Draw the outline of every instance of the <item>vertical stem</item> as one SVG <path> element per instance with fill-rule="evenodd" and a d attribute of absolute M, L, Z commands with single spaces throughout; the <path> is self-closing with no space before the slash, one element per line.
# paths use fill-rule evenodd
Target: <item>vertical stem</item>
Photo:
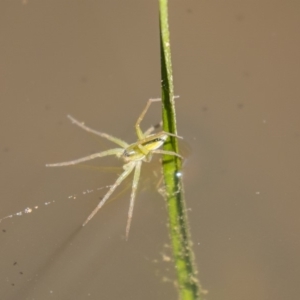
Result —
<path fill-rule="evenodd" d="M 186 204 L 185 204 L 183 187 L 181 175 L 181 161 L 177 156 L 164 155 L 163 160 L 163 166 L 165 186 L 165 195 L 169 217 L 169 229 L 171 240 L 174 260 L 178 283 L 179 292 L 181 300 L 199 300 L 201 295 L 194 258 L 190 233 L 186 212 Z M 168 13 L 167 0 L 159 0 L 160 10 L 160 40 L 161 62 L 161 83 L 162 95 L 163 117 L 163 125 L 164 131 L 177 134 L 176 123 L 176 119 L 174 97 L 174 91 L 172 69 L 169 31 L 168 18 Z M 170 142 L 165 143 L 164 150 L 173 151 L 178 153 L 178 143 L 176 138 L 170 136 Z"/>

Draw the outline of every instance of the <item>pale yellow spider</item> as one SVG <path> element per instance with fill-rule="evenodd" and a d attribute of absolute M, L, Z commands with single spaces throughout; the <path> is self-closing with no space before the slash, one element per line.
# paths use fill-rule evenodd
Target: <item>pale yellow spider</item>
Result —
<path fill-rule="evenodd" d="M 150 162 L 153 153 L 163 154 L 176 156 L 182 158 L 180 155 L 171 151 L 157 150 L 162 146 L 169 136 L 173 136 L 179 138 L 177 135 L 162 131 L 161 132 L 152 134 L 155 128 L 154 126 L 151 127 L 143 133 L 140 127 L 140 124 L 144 117 L 148 109 L 153 102 L 161 101 L 161 99 L 149 99 L 145 108 L 137 120 L 135 127 L 138 141 L 129 145 L 124 141 L 105 133 L 99 132 L 86 126 L 69 115 L 67 117 L 75 124 L 85 130 L 107 139 L 121 147 L 122 148 L 116 148 L 93 154 L 85 157 L 70 161 L 52 164 L 46 164 L 47 167 L 56 167 L 73 165 L 100 157 L 111 155 L 115 155 L 119 158 L 123 159 L 125 163 L 123 166 L 124 171 L 118 178 L 115 183 L 111 186 L 106 194 L 82 225 L 85 226 L 105 203 L 113 192 L 130 173 L 135 169 L 132 186 L 128 216 L 126 228 L 126 241 L 128 238 L 133 212 L 134 204 L 141 168 L 142 161 Z"/>

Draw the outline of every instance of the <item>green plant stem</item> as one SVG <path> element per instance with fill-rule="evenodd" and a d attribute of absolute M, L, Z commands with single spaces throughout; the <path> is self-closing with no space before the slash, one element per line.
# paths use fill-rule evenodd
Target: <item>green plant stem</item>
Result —
<path fill-rule="evenodd" d="M 164 155 L 163 160 L 163 167 L 165 186 L 165 195 L 169 217 L 169 229 L 173 252 L 175 267 L 177 275 L 179 295 L 181 300 L 197 300 L 201 299 L 200 286 L 197 277 L 197 271 L 195 265 L 191 239 L 186 212 L 186 208 L 181 174 L 181 161 L 177 156 Z M 160 38 L 161 60 L 161 79 L 163 115 L 163 125 L 164 131 L 177 134 L 176 123 L 176 118 L 174 100 L 174 91 L 172 70 L 169 33 L 167 0 L 159 0 L 160 10 Z M 164 150 L 173 151 L 178 153 L 178 143 L 176 137 L 170 137 L 170 142 L 164 144 Z"/>

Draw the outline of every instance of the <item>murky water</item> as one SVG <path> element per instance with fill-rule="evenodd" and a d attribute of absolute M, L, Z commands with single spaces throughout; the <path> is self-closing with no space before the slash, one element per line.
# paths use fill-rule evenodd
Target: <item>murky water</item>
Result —
<path fill-rule="evenodd" d="M 159 164 L 144 166 L 140 188 L 137 198 L 129 241 L 124 240 L 130 189 L 130 179 L 118 190 L 116 199 L 107 204 L 84 229 L 80 226 L 106 191 L 105 186 L 112 184 L 121 170 L 122 163 L 113 157 L 96 160 L 82 166 L 59 168 L 46 168 L 44 164 L 70 160 L 110 148 L 112 143 L 86 133 L 70 123 L 65 115 L 70 114 L 93 128 L 112 134 L 129 142 L 135 142 L 134 123 L 149 97 L 158 97 L 160 90 L 157 2 L 153 1 L 142 2 L 132 1 L 109 3 L 92 2 L 32 1 L 1 2 L 0 35 L 1 42 L 0 55 L 0 135 L 1 139 L 0 156 L 0 218 L 31 208 L 31 213 L 3 220 L 0 225 L 0 299 L 177 299 L 173 266 L 163 258 L 170 254 L 165 205 L 155 186 L 159 179 Z M 251 3 L 187 1 L 170 4 L 171 32 L 176 93 L 182 97 L 177 102 L 179 133 L 185 137 L 183 146 L 190 149 L 184 168 L 185 189 L 194 244 L 202 285 L 210 291 L 206 299 L 298 299 L 299 289 L 299 171 L 300 129 L 299 112 L 299 5 L 292 2 L 251 1 Z M 160 107 L 153 107 L 145 119 L 144 128 L 160 119 Z"/>

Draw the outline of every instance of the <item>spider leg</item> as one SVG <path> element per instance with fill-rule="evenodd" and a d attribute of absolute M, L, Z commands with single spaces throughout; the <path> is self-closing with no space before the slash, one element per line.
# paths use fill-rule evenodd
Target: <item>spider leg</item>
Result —
<path fill-rule="evenodd" d="M 140 176 L 141 167 L 142 161 L 137 161 L 136 163 L 133 181 L 132 188 L 132 190 L 130 200 L 130 204 L 128 214 L 128 216 L 126 228 L 126 241 L 128 240 L 129 232 L 131 224 L 133 213 L 133 211 L 135 199 L 137 188 Z"/>
<path fill-rule="evenodd" d="M 162 121 L 158 123 L 159 124 L 154 125 L 149 128 L 143 133 L 145 137 L 146 136 L 147 136 L 153 132 L 154 130 L 162 127 Z"/>
<path fill-rule="evenodd" d="M 111 135 L 97 131 L 85 125 L 84 124 L 84 123 L 77 120 L 73 117 L 71 115 L 67 115 L 67 116 L 72 122 L 74 124 L 78 126 L 84 130 L 88 132 L 90 132 L 99 136 L 105 138 L 118 145 L 124 148 L 128 147 L 128 145 L 126 142 Z"/>
<path fill-rule="evenodd" d="M 119 157 L 124 151 L 124 149 L 122 148 L 114 148 L 116 149 L 112 149 L 105 151 L 97 153 L 84 157 L 77 159 L 71 161 L 58 163 L 50 164 L 46 164 L 46 167 L 56 167 L 73 165 L 78 164 L 85 161 L 91 160 L 97 158 L 111 155 L 115 155 Z"/>
<path fill-rule="evenodd" d="M 176 153 L 172 151 L 169 151 L 157 149 L 158 150 L 154 150 L 151 152 L 159 154 L 163 154 L 167 155 L 176 156 L 182 159 L 184 158 L 179 154 Z"/>
<path fill-rule="evenodd" d="M 176 134 L 175 134 L 168 132 L 163 131 L 160 133 L 163 133 L 169 136 L 175 137 L 181 139 L 183 139 L 183 137 Z"/>
<path fill-rule="evenodd" d="M 155 99 L 149 99 L 147 102 L 146 106 L 137 120 L 136 124 L 135 125 L 137 136 L 139 140 L 143 139 L 144 137 L 144 135 L 140 127 L 140 124 L 144 117 L 147 111 L 152 103 L 155 102 L 161 101 L 161 99 L 159 98 Z"/>
<path fill-rule="evenodd" d="M 110 196 L 114 191 L 121 183 L 132 171 L 136 165 L 136 163 L 134 162 L 129 162 L 128 164 L 124 165 L 124 171 L 118 178 L 114 184 L 115 185 L 112 185 L 104 197 L 99 203 L 97 206 L 88 217 L 84 223 L 83 224 L 84 227 L 94 216 L 98 211 L 103 206 Z"/>
<path fill-rule="evenodd" d="M 144 117 L 152 102 L 156 102 L 161 101 L 161 98 L 157 98 L 155 99 L 149 99 L 147 103 L 145 108 L 139 117 L 136 123 L 136 129 L 139 139 L 141 139 L 139 136 L 139 131 L 141 131 L 140 126 L 140 124 Z M 152 133 L 155 129 L 160 128 L 161 128 L 163 124 L 162 121 L 157 124 L 149 128 L 143 133 L 142 133 L 141 137 L 144 137 Z M 179 96 L 174 96 L 174 99 L 179 98 Z M 175 137 L 179 137 L 177 136 L 175 135 Z M 172 135 L 171 133 L 170 135 Z M 179 138 L 181 138 L 180 136 Z"/>

